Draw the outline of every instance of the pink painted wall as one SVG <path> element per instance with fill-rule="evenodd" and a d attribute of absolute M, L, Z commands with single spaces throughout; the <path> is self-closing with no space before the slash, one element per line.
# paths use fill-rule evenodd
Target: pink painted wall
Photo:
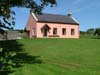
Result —
<path fill-rule="evenodd" d="M 35 31 L 34 33 L 34 29 L 36 29 L 36 21 L 35 20 L 33 16 L 31 15 L 30 14 L 26 27 L 26 29 L 28 32 L 29 37 L 32 38 L 34 36 L 36 36 L 36 30 Z"/>
<path fill-rule="evenodd" d="M 41 32 L 41 28 L 46 24 L 51 28 L 48 33 L 48 37 L 50 35 L 53 35 L 53 28 L 57 28 L 57 35 L 59 35 L 59 38 L 79 38 L 79 25 L 66 24 L 52 23 L 46 23 L 38 22 L 36 23 L 37 33 L 36 34 L 38 38 L 42 38 L 43 37 L 43 33 Z M 62 35 L 62 28 L 66 28 L 66 35 Z M 74 29 L 75 31 L 75 35 L 72 36 L 71 33 L 71 29 Z"/>

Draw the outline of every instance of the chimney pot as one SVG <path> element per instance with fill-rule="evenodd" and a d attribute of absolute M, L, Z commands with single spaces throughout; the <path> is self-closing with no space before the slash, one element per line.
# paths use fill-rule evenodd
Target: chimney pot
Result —
<path fill-rule="evenodd" d="M 67 16 L 71 17 L 72 15 L 72 13 L 70 11 Z"/>

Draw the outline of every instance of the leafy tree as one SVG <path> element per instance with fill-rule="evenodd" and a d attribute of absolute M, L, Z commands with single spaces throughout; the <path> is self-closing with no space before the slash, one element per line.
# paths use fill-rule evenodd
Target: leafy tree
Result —
<path fill-rule="evenodd" d="M 33 9 L 35 13 L 36 13 L 40 14 L 43 8 L 48 5 L 50 4 L 52 7 L 55 3 L 56 5 L 56 0 L 40 0 L 40 4 L 37 3 L 36 0 L 0 0 L 0 30 L 1 34 L 5 35 L 3 34 L 4 32 L 4 28 L 7 29 L 12 29 L 13 25 L 15 25 L 15 21 L 14 23 L 15 17 L 15 12 L 10 8 L 17 7 L 24 7 Z"/>
<path fill-rule="evenodd" d="M 100 28 L 96 28 L 95 31 L 94 35 L 95 33 L 95 35 L 100 36 Z"/>
<path fill-rule="evenodd" d="M 91 28 L 87 30 L 87 34 L 90 35 L 94 35 L 95 29 Z"/>
<path fill-rule="evenodd" d="M 82 35 L 85 35 L 87 33 L 84 31 L 80 31 L 81 36 Z"/>
<path fill-rule="evenodd" d="M 39 3 L 35 0 L 0 0 L 0 34 L 2 34 L 3 35 L 5 40 L 7 40 L 7 34 L 5 30 L 8 29 L 9 30 L 13 29 L 13 27 L 15 24 L 15 12 L 11 9 L 14 7 L 22 7 L 29 8 L 35 11 L 32 12 L 40 14 L 42 10 L 45 6 L 51 5 L 52 6 L 56 4 L 56 0 L 40 0 L 40 4 L 37 4 Z M 15 56 L 17 54 L 13 52 L 10 52 L 13 50 L 9 50 L 12 48 L 5 48 L 0 46 L 1 47 L 0 50 L 0 72 L 5 70 L 9 70 L 16 64 L 13 63 L 11 58 Z M 4 43 L 4 45 L 7 45 L 7 43 Z"/>

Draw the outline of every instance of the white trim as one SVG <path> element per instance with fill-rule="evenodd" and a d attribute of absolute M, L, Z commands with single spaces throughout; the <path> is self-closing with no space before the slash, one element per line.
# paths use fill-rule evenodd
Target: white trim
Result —
<path fill-rule="evenodd" d="M 37 22 L 38 20 L 34 13 L 32 13 L 32 15 Z"/>
<path fill-rule="evenodd" d="M 71 18 L 79 24 L 79 22 L 73 17 L 71 17 Z"/>

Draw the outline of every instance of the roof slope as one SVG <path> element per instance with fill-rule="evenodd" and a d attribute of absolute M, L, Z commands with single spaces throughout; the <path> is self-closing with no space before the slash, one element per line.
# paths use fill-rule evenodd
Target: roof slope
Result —
<path fill-rule="evenodd" d="M 47 22 L 60 23 L 73 24 L 78 24 L 79 26 L 79 24 L 73 17 L 64 15 L 60 15 L 50 14 L 45 14 L 39 15 L 35 14 L 35 15 L 39 22 Z"/>

